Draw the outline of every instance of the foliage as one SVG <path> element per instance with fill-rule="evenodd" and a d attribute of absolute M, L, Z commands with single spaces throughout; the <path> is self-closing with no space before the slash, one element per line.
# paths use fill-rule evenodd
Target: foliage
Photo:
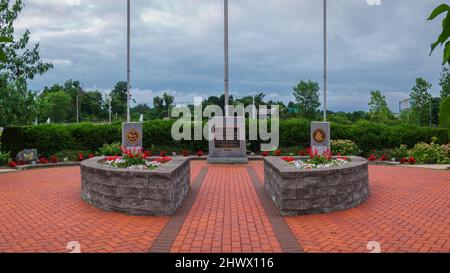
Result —
<path fill-rule="evenodd" d="M 437 17 L 442 14 L 447 13 L 445 17 L 442 22 L 442 26 L 443 28 L 442 32 L 438 38 L 436 42 L 434 42 L 431 46 L 431 51 L 430 55 L 438 45 L 444 46 L 443 63 L 443 65 L 447 63 L 449 63 L 450 65 L 450 41 L 447 40 L 450 38 L 450 6 L 446 4 L 442 4 L 435 9 L 434 9 L 430 16 L 429 16 L 428 20 L 433 20 Z"/>
<path fill-rule="evenodd" d="M 116 143 L 108 144 L 104 144 L 99 150 L 99 155 L 106 156 L 115 156 L 122 155 L 121 143 L 119 142 L 114 142 Z"/>
<path fill-rule="evenodd" d="M 104 108 L 105 104 L 102 94 L 98 91 L 91 91 L 89 92 L 83 92 L 80 98 L 80 108 L 81 120 L 86 121 L 86 120 L 91 121 L 97 121 L 101 119 L 101 118 L 105 116 L 106 109 Z"/>
<path fill-rule="evenodd" d="M 302 80 L 292 89 L 294 90 L 293 94 L 297 101 L 298 106 L 299 105 L 302 116 L 306 118 L 313 118 L 316 116 L 317 108 L 321 106 L 319 99 L 319 83 L 310 81 L 306 82 Z"/>
<path fill-rule="evenodd" d="M 357 156 L 361 154 L 361 152 L 358 146 L 353 141 L 349 140 L 332 140 L 331 143 L 331 149 L 333 154 L 337 154 L 349 156 Z"/>
<path fill-rule="evenodd" d="M 17 81 L 15 82 L 8 82 L 4 76 L 0 76 L 0 127 L 2 127 L 11 124 L 30 124 L 35 116 L 34 95 L 29 91 L 27 89 L 25 85 Z"/>
<path fill-rule="evenodd" d="M 90 153 L 89 151 L 71 150 L 63 150 L 65 151 L 61 151 L 54 154 L 55 157 L 60 159 L 61 161 L 65 161 L 65 159 L 70 162 L 74 162 L 78 161 L 79 157 L 80 154 L 87 158 Z"/>
<path fill-rule="evenodd" d="M 411 156 L 410 155 L 410 151 L 409 153 L 408 146 L 406 145 L 399 145 L 401 146 L 390 151 L 389 156 L 390 154 L 390 157 L 397 160 Z"/>
<path fill-rule="evenodd" d="M 441 74 L 441 78 L 439 82 L 440 88 L 441 86 L 440 96 L 441 100 L 443 100 L 448 97 L 450 96 L 450 70 L 449 68 L 444 66 Z"/>
<path fill-rule="evenodd" d="M 0 166 L 5 166 L 9 163 L 10 157 L 10 152 L 2 153 L 0 150 Z"/>
<path fill-rule="evenodd" d="M 371 98 L 369 104 L 370 109 L 369 114 L 370 119 L 374 121 L 381 122 L 387 121 L 388 120 L 393 119 L 393 115 L 389 108 L 385 97 L 381 92 L 377 90 L 378 91 L 372 91 L 371 94 Z"/>
<path fill-rule="evenodd" d="M 71 97 L 66 92 L 61 91 L 54 92 L 48 93 L 40 97 L 37 102 L 40 117 L 44 120 L 50 118 L 52 122 L 61 123 L 66 122 L 69 112 L 66 110 L 69 109 L 71 105 Z"/>
<path fill-rule="evenodd" d="M 444 128 L 448 128 L 449 138 L 450 136 L 450 96 L 448 97 L 442 101 L 440 109 L 440 116 L 439 118 L 440 122 L 440 126 Z"/>
<path fill-rule="evenodd" d="M 60 151 L 67 150 L 97 151 L 106 143 L 121 142 L 121 123 L 98 125 L 83 122 L 79 124 L 65 125 L 13 126 L 5 127 L 1 139 L 2 151 L 10 151 L 14 154 L 26 148 L 35 148 L 46 156 L 50 156 Z M 331 128 L 332 139 L 344 139 L 354 141 L 363 152 L 370 152 L 374 149 L 393 148 L 405 144 L 411 147 L 417 143 L 429 141 L 434 136 L 438 137 L 440 144 L 448 144 L 448 135 L 446 129 L 421 127 L 406 125 L 391 126 L 361 120 L 353 125 L 343 125 L 332 123 Z M 170 153 L 175 151 L 179 153 L 184 150 L 196 152 L 200 150 L 208 152 L 208 141 L 190 141 L 186 140 L 174 141 L 171 136 L 171 130 L 174 120 L 152 120 L 143 123 L 143 146 L 152 151 L 159 151 L 164 150 Z M 294 119 L 280 120 L 280 147 L 310 147 L 310 122 L 306 120 Z M 258 152 L 262 140 L 249 141 L 252 152 Z"/>
<path fill-rule="evenodd" d="M 125 118 L 127 110 L 127 82 L 123 81 L 119 81 L 121 82 L 116 83 L 110 94 L 111 98 L 111 104 L 112 112 L 117 115 L 120 119 Z"/>
<path fill-rule="evenodd" d="M 412 110 L 414 114 L 417 118 L 420 125 L 425 125 L 429 124 L 430 114 L 430 105 L 432 97 L 430 93 L 428 92 L 432 85 L 422 78 L 416 78 L 416 85 L 412 88 L 410 97 L 412 102 Z"/>
<path fill-rule="evenodd" d="M 12 5 L 10 0 L 1 0 L 0 3 L 0 37 L 6 37 L 13 42 L 0 44 L 0 48 L 4 53 L 6 58 L 0 65 L 0 69 L 9 80 L 14 81 L 19 81 L 24 84 L 25 84 L 28 79 L 34 79 L 35 76 L 43 74 L 53 67 L 52 63 L 47 63 L 41 60 L 39 52 L 39 43 L 35 44 L 32 50 L 27 48 L 30 38 L 30 31 L 26 30 L 24 34 L 16 41 L 14 41 L 14 22 L 18 17 L 24 6 L 23 0 L 16 0 Z"/>
<path fill-rule="evenodd" d="M 411 152 L 415 159 L 417 163 L 422 164 L 446 164 L 450 162 L 447 153 L 444 151 L 442 146 L 434 143 L 429 144 L 425 143 L 420 143 L 415 145 Z"/>
<path fill-rule="evenodd" d="M 156 112 L 159 113 L 159 118 L 170 117 L 170 112 L 173 106 L 174 101 L 174 97 L 166 93 L 164 93 L 162 97 L 156 96 L 153 100 L 153 105 Z"/>

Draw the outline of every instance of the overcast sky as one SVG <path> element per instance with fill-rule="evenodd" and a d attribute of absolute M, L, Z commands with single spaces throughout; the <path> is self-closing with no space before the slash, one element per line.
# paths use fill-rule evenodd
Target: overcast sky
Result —
<path fill-rule="evenodd" d="M 367 0 L 332 0 L 328 2 L 329 60 L 329 106 L 332 111 L 367 110 L 371 90 L 378 89 L 385 94 L 393 111 L 398 113 L 398 101 L 408 97 L 416 77 L 423 77 L 433 84 L 432 93 L 436 97 L 439 93 L 438 81 L 440 76 L 442 53 L 440 49 L 429 58 L 430 45 L 440 33 L 440 21 L 430 22 L 426 20 L 431 11 L 445 0 L 382 0 L 382 5 L 368 5 Z M 193 96 L 220 95 L 223 91 L 223 0 L 132 0 L 132 79 L 133 97 L 140 103 L 151 103 L 154 96 L 166 91 L 175 96 L 177 103 L 193 103 Z M 322 33 L 322 0 L 230 0 L 230 82 L 232 94 L 239 97 L 258 92 L 266 93 L 268 99 L 288 101 L 293 100 L 292 88 L 300 79 L 318 81 L 322 87 L 323 60 Z M 16 24 L 16 31 L 21 32 L 28 28 L 31 32 L 32 42 L 41 42 L 41 57 L 54 63 L 55 68 L 30 83 L 31 89 L 40 90 L 45 86 L 64 82 L 68 79 L 78 79 L 86 89 L 97 89 L 107 93 L 118 80 L 126 80 L 126 0 L 25 0 L 26 6 Z"/>

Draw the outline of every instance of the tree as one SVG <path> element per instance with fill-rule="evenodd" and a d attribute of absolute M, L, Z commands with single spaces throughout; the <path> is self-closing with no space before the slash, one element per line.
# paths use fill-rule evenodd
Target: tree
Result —
<path fill-rule="evenodd" d="M 23 0 L 17 0 L 11 5 L 9 0 L 0 0 L 0 37 L 4 37 L 3 41 L 12 41 L 10 42 L 0 44 L 0 51 L 4 52 L 5 60 L 0 63 L 0 71 L 6 75 L 9 80 L 14 81 L 21 81 L 25 84 L 28 79 L 32 79 L 37 75 L 42 75 L 54 66 L 50 63 L 47 63 L 41 60 L 39 52 L 39 43 L 35 44 L 32 50 L 27 48 L 30 37 L 30 31 L 26 30 L 19 40 L 14 41 L 14 22 L 18 17 L 24 6 Z"/>
<path fill-rule="evenodd" d="M 442 22 L 442 26 L 443 28 L 442 32 L 438 38 L 436 42 L 434 42 L 431 46 L 431 50 L 430 55 L 431 55 L 435 48 L 439 45 L 443 46 L 445 42 L 443 58 L 443 65 L 447 63 L 450 64 L 450 41 L 448 41 L 448 40 L 450 36 L 450 6 L 446 4 L 442 4 L 436 8 L 431 14 L 428 20 L 433 20 L 437 17 L 442 14 L 447 13 L 445 17 Z"/>
<path fill-rule="evenodd" d="M 164 105 L 166 110 L 167 110 L 167 114 L 166 117 L 170 118 L 170 113 L 172 108 L 174 105 L 174 96 L 172 96 L 166 93 L 163 94 Z"/>
<path fill-rule="evenodd" d="M 54 92 L 43 95 L 39 98 L 38 103 L 39 115 L 41 118 L 41 120 L 45 120 L 49 117 L 53 123 L 62 123 L 67 121 L 68 115 L 67 108 L 70 107 L 71 102 L 71 98 L 66 92 L 62 91 L 57 91 L 59 92 Z"/>
<path fill-rule="evenodd" d="M 122 118 L 124 118 L 127 112 L 127 82 L 123 81 L 119 81 L 121 82 L 117 82 L 111 92 L 111 103 L 112 111 L 115 115 L 116 114 Z"/>
<path fill-rule="evenodd" d="M 380 91 L 376 90 L 371 92 L 371 96 L 369 104 L 369 116 L 371 120 L 379 122 L 384 122 L 393 119 L 393 115 L 388 106 L 385 97 Z"/>
<path fill-rule="evenodd" d="M 413 117 L 417 120 L 420 125 L 425 125 L 429 124 L 430 120 L 430 110 L 432 95 L 427 91 L 433 86 L 422 78 L 416 78 L 416 85 L 412 89 L 410 96 L 411 100 Z"/>
<path fill-rule="evenodd" d="M 103 117 L 104 117 L 104 102 L 102 94 L 98 91 L 90 91 L 88 92 L 84 92 L 80 97 L 80 109 L 82 117 L 82 120 L 98 121 L 99 120 Z"/>
<path fill-rule="evenodd" d="M 5 75 L 0 76 L 0 127 L 14 124 L 19 125 L 23 125 L 30 124 L 34 118 L 36 114 L 34 99 L 34 94 L 26 88 L 25 84 L 18 82 L 8 82 Z"/>
<path fill-rule="evenodd" d="M 321 106 L 319 99 L 319 83 L 310 81 L 306 82 L 302 80 L 298 84 L 298 85 L 293 88 L 294 92 L 293 94 L 296 99 L 298 104 L 300 108 L 300 112 L 303 117 L 310 118 L 315 118 L 317 113 L 317 108 Z"/>
<path fill-rule="evenodd" d="M 79 103 L 81 104 L 81 99 L 84 94 L 84 92 L 79 81 L 70 79 L 66 81 L 63 85 L 57 84 L 52 85 L 54 86 L 49 87 L 45 87 L 42 92 L 42 96 L 45 96 L 51 93 L 62 92 L 68 94 L 71 99 L 70 104 L 66 109 L 67 113 L 67 122 L 77 122 L 77 105 L 76 103 L 78 95 L 79 99 Z M 80 112 L 83 113 L 83 111 Z"/>
<path fill-rule="evenodd" d="M 442 101 L 440 108 L 440 118 L 439 116 L 440 122 L 440 126 L 444 128 L 447 127 L 449 132 L 449 137 L 450 135 L 450 96 L 448 97 Z"/>
<path fill-rule="evenodd" d="M 443 67 L 442 73 L 441 74 L 441 78 L 439 82 L 440 88 L 441 86 L 440 96 L 441 100 L 443 100 L 447 97 L 450 96 L 450 69 L 447 67 Z"/>
<path fill-rule="evenodd" d="M 172 108 L 174 105 L 174 97 L 166 93 L 164 93 L 162 97 L 156 96 L 153 100 L 154 111 L 155 109 L 156 113 L 154 114 L 160 118 L 166 117 L 170 117 L 170 112 Z"/>

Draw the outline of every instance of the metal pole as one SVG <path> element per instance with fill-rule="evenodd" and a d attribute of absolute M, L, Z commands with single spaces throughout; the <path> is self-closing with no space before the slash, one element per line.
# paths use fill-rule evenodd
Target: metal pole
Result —
<path fill-rule="evenodd" d="M 229 101 L 229 57 L 228 30 L 228 0 L 224 0 L 224 89 L 225 93 L 224 98 L 225 96 L 225 116 L 229 115 L 228 111 Z"/>
<path fill-rule="evenodd" d="M 79 96 L 77 93 L 76 100 L 76 106 L 77 120 L 77 125 L 79 122 Z"/>
<path fill-rule="evenodd" d="M 109 95 L 108 104 L 109 102 L 109 109 L 108 107 L 109 115 L 109 123 L 111 123 L 112 119 L 112 118 L 111 114 L 112 115 L 111 100 L 111 95 Z"/>
<path fill-rule="evenodd" d="M 432 97 L 430 97 L 430 110 L 429 108 L 430 114 L 429 126 L 431 129 L 432 125 Z"/>
<path fill-rule="evenodd" d="M 327 10 L 326 12 L 327 6 L 327 0 L 323 0 L 323 20 L 324 20 L 323 24 L 324 54 L 324 122 L 327 122 Z"/>
<path fill-rule="evenodd" d="M 127 3 L 127 122 L 130 122 L 130 101 L 131 93 L 130 95 L 131 83 L 131 60 L 130 31 L 131 33 L 130 26 L 131 25 L 130 18 L 130 8 L 131 10 L 130 4 L 131 0 L 128 0 Z"/>

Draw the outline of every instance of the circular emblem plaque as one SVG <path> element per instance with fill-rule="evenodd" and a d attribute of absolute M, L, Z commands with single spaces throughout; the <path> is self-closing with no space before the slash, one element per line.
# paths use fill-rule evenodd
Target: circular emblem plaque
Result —
<path fill-rule="evenodd" d="M 313 133 L 313 137 L 314 141 L 315 141 L 320 144 L 324 142 L 326 139 L 326 133 L 321 129 L 316 129 Z"/>
<path fill-rule="evenodd" d="M 140 133 L 135 128 L 131 128 L 130 131 L 129 129 L 126 135 L 126 138 L 129 143 L 133 145 L 137 143 L 139 139 L 139 135 Z"/>

